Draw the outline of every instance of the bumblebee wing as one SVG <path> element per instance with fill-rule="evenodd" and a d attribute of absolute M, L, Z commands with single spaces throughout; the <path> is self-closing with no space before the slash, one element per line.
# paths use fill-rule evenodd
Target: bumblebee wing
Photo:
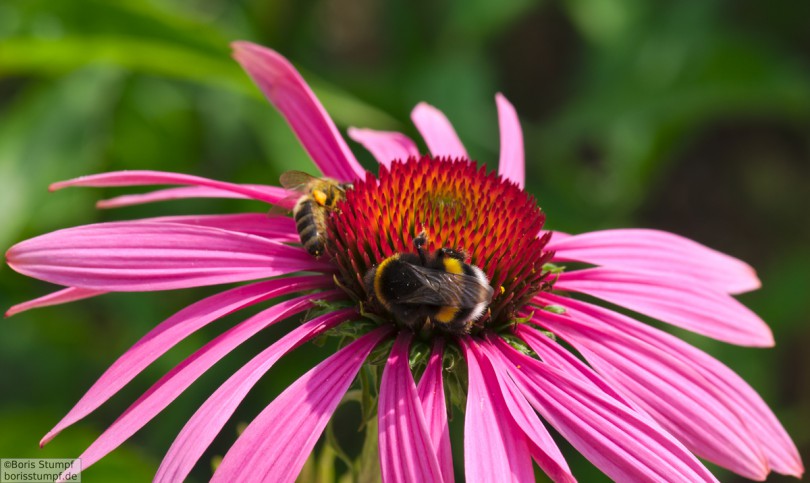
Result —
<path fill-rule="evenodd" d="M 420 287 L 412 292 L 397 299 L 395 303 L 406 304 L 419 304 L 443 306 L 447 305 L 462 308 L 474 308 L 483 301 L 488 301 L 492 294 L 492 288 L 482 280 L 472 275 L 450 273 L 445 271 L 427 268 L 412 264 L 407 267 L 421 283 Z"/>
<path fill-rule="evenodd" d="M 285 172 L 280 176 L 279 181 L 282 187 L 289 190 L 294 190 L 300 192 L 305 192 L 308 184 L 313 180 L 318 180 L 315 177 L 302 171 L 293 170 Z"/>

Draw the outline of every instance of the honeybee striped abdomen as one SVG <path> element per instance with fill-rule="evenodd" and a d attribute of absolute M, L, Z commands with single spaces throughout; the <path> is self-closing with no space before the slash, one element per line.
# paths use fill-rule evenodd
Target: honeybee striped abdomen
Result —
<path fill-rule="evenodd" d="M 296 203 L 293 209 L 293 216 L 301 243 L 310 255 L 318 258 L 323 254 L 325 246 L 324 242 L 326 219 L 330 213 L 345 196 L 345 190 L 351 188 L 351 184 L 343 184 L 328 178 L 317 178 L 301 171 L 290 171 L 282 174 L 280 181 L 283 187 L 303 193 Z"/>

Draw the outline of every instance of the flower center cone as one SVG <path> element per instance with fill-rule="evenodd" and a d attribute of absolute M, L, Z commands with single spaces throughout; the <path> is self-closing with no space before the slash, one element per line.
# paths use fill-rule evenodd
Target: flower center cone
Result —
<path fill-rule="evenodd" d="M 549 287 L 548 273 L 542 269 L 553 253 L 544 249 L 550 235 L 540 233 L 546 217 L 533 198 L 513 183 L 466 159 L 424 157 L 392 162 L 389 168 L 381 166 L 379 177 L 369 173 L 364 180 L 357 180 L 327 221 L 326 252 L 339 268 L 338 283 L 354 298 L 364 303 L 365 311 L 394 322 L 365 289 L 363 279 L 366 273 L 385 259 L 397 253 L 416 253 L 413 239 L 424 232 L 427 236 L 426 252 L 431 253 L 441 248 L 449 248 L 465 253 L 465 261 L 482 269 L 494 290 L 488 310 L 469 328 L 474 334 L 486 327 L 499 327 L 509 325 L 535 294 Z"/>

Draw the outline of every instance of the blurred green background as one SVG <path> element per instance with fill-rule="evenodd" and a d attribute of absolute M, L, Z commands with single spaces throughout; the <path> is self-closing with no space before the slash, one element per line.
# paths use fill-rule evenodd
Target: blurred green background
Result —
<path fill-rule="evenodd" d="M 122 169 L 161 169 L 239 182 L 273 184 L 286 169 L 315 170 L 284 122 L 230 58 L 228 42 L 244 38 L 275 48 L 298 65 L 342 130 L 349 125 L 401 130 L 418 139 L 408 117 L 414 104 L 425 99 L 446 112 L 473 157 L 494 167 L 499 153 L 494 93 L 501 91 L 515 104 L 525 128 L 528 187 L 546 211 L 550 228 L 573 232 L 615 227 L 649 227 L 674 231 L 751 262 L 758 270 L 765 288 L 740 298 L 771 324 L 778 344 L 774 350 L 742 349 L 683 333 L 683 337 L 729 364 L 754 386 L 772 406 L 806 456 L 810 453 L 810 344 L 808 281 L 810 262 L 810 2 L 590 0 L 559 2 L 523 0 L 487 1 L 227 0 L 0 0 L 0 247 L 55 229 L 89 222 L 183 213 L 219 213 L 264 209 L 263 205 L 231 200 L 187 201 L 104 212 L 93 209 L 93 202 L 121 191 L 81 189 L 47 194 L 48 183 L 89 173 Z M 239 317 L 211 325 L 170 352 L 103 407 L 39 451 L 37 443 L 114 359 L 158 322 L 215 288 L 150 294 L 121 294 L 25 313 L 2 321 L 0 340 L 0 457 L 75 457 L 152 382 Z M 84 474 L 85 481 L 142 481 L 150 479 L 173 438 L 197 406 L 229 374 L 297 321 L 290 321 L 264 333 L 218 365 L 136 436 Z M 236 420 L 246 421 L 330 348 L 307 347 L 287 358 L 249 395 Z M 5 307 L 49 292 L 50 287 L 0 268 L 0 306 Z M 210 459 L 225 452 L 236 431 L 229 425 L 192 477 L 207 480 Z M 579 481 L 604 481 L 580 456 L 567 452 Z M 352 143 L 365 166 L 373 168 L 373 159 Z M 721 481 L 736 481 L 734 476 L 715 468 Z"/>

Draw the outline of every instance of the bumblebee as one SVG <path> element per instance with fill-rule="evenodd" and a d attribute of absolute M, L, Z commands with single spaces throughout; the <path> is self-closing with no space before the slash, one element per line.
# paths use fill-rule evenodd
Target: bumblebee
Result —
<path fill-rule="evenodd" d="M 367 293 L 391 314 L 396 321 L 417 331 L 426 326 L 457 334 L 468 332 L 471 324 L 484 313 L 492 298 L 493 291 L 485 274 L 477 266 L 465 263 L 465 254 L 450 248 L 442 248 L 431 254 L 424 252 L 427 238 L 423 232 L 413 241 L 417 253 L 399 253 L 387 258 L 366 273 L 364 280 Z"/>
<path fill-rule="evenodd" d="M 303 193 L 296 203 L 292 211 L 297 230 L 302 244 L 309 254 L 315 257 L 320 257 L 324 251 L 324 240 L 326 217 L 335 207 L 337 202 L 345 198 L 345 190 L 352 188 L 351 184 L 338 182 L 328 178 L 317 178 L 300 171 L 289 171 L 282 174 L 280 178 L 280 184 L 285 188 Z"/>

